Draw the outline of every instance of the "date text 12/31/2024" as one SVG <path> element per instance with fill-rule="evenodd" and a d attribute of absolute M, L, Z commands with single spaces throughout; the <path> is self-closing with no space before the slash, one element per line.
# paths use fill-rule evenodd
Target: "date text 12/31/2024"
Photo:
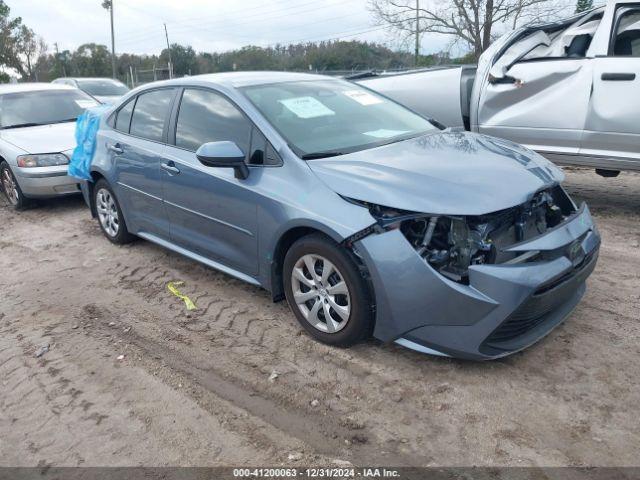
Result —
<path fill-rule="evenodd" d="M 400 478 L 399 470 L 383 468 L 306 468 L 302 469 L 290 468 L 242 468 L 233 470 L 234 478 L 249 478 L 253 477 L 272 478 L 375 478 Z"/>

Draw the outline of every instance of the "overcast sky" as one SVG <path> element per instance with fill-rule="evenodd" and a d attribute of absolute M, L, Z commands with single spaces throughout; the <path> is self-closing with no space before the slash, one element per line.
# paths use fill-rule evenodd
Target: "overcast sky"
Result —
<path fill-rule="evenodd" d="M 116 52 L 159 54 L 166 45 L 162 23 L 167 22 L 170 42 L 190 45 L 197 51 L 224 51 L 250 44 L 262 46 L 303 41 L 315 41 L 338 38 L 375 41 L 399 47 L 390 32 L 376 25 L 366 6 L 365 0 L 114 0 L 116 36 Z M 56 41 L 60 50 L 73 50 L 83 43 L 95 42 L 110 45 L 109 14 L 101 6 L 102 0 L 6 0 L 13 16 L 21 16 L 24 23 L 44 38 L 52 51 Z M 422 40 L 422 53 L 436 52 L 446 47 L 448 38 L 439 36 L 430 36 Z"/>

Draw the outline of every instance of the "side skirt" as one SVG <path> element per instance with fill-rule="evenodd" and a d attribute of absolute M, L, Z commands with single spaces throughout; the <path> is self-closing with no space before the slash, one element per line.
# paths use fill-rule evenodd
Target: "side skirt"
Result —
<path fill-rule="evenodd" d="M 239 279 L 250 284 L 261 287 L 260 283 L 254 278 L 250 276 L 219 263 L 205 257 L 173 244 L 152 234 L 140 232 L 135 234 L 144 239 L 185 256 L 191 259 Z"/>

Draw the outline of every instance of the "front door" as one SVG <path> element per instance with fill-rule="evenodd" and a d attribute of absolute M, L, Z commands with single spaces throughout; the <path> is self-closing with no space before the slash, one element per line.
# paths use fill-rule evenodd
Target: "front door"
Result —
<path fill-rule="evenodd" d="M 613 29 L 607 56 L 599 56 L 594 59 L 593 79 L 593 94 L 590 101 L 582 147 L 580 151 L 581 155 L 607 158 L 614 168 L 617 164 L 622 168 L 631 166 L 640 167 L 640 4 L 626 4 L 615 10 Z"/>
<path fill-rule="evenodd" d="M 175 135 L 175 146 L 169 148 L 162 165 L 165 204 L 171 224 L 171 238 L 173 243 L 195 253 L 249 275 L 257 274 L 257 198 L 250 186 L 259 180 L 260 175 L 252 175 L 246 180 L 236 179 L 232 169 L 206 167 L 197 160 L 195 152 L 202 144 L 215 141 L 234 141 L 245 154 L 249 152 L 252 124 L 237 107 L 220 94 L 207 89 L 187 88 L 183 93 L 176 122 Z"/>
<path fill-rule="evenodd" d="M 488 83 L 481 97 L 478 112 L 479 132 L 508 139 L 542 153 L 551 152 L 570 154 L 578 153 L 588 107 L 592 78 L 592 59 L 584 58 L 559 58 L 518 62 L 509 69 L 508 76 L 515 80 L 514 83 Z"/>

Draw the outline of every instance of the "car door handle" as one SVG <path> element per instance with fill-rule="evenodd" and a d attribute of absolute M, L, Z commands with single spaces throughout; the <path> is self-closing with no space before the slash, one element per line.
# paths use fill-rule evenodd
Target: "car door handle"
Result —
<path fill-rule="evenodd" d="M 123 150 L 119 144 L 114 144 L 116 145 L 108 145 L 107 148 L 109 151 L 117 155 L 119 155 L 123 154 Z"/>
<path fill-rule="evenodd" d="M 604 81 L 633 81 L 636 77 L 636 73 L 602 73 L 601 78 Z"/>
<path fill-rule="evenodd" d="M 180 174 L 180 170 L 176 167 L 173 161 L 169 161 L 171 162 L 163 163 L 160 165 L 162 169 L 169 173 L 169 174 L 174 175 Z"/>

